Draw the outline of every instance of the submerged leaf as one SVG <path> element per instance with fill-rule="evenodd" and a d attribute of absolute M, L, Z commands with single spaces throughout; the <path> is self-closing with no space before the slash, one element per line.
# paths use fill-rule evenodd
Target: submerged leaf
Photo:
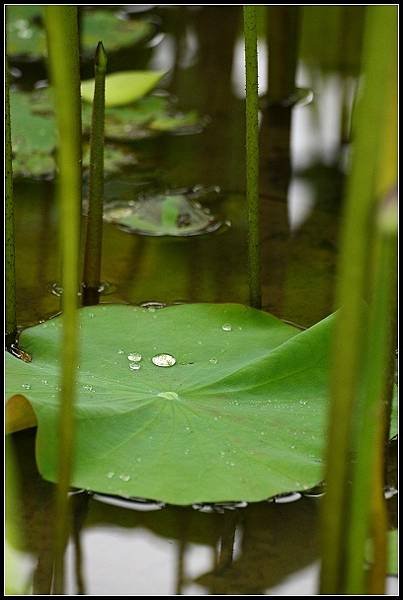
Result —
<path fill-rule="evenodd" d="M 106 76 L 105 81 L 105 107 L 123 106 L 132 103 L 141 98 L 151 91 L 161 79 L 165 73 L 161 71 L 124 71 L 120 72 L 116 72 Z M 81 87 L 81 94 L 84 101 L 92 103 L 94 94 L 94 79 L 90 79 L 82 82 Z"/>
<path fill-rule="evenodd" d="M 192 199 L 192 193 L 173 192 L 164 194 L 141 196 L 127 203 L 118 201 L 107 205 L 104 211 L 104 220 L 118 225 L 126 231 L 152 236 L 171 236 L 175 237 L 200 235 L 213 232 L 222 227 L 222 222 L 214 217 L 208 209 Z M 199 193 L 198 197 L 203 194 Z"/>
<path fill-rule="evenodd" d="M 174 306 L 158 310 L 122 305 L 101 306 L 80 309 L 81 353 L 77 378 L 75 465 L 72 481 L 73 486 L 105 493 L 149 498 L 177 504 L 238 500 L 257 501 L 279 493 L 312 487 L 323 478 L 322 460 L 326 437 L 328 354 L 333 317 L 328 318 L 303 333 L 268 314 L 236 304 L 195 304 Z M 45 479 L 55 481 L 57 476 L 59 362 L 62 321 L 60 317 L 22 332 L 20 344 L 32 357 L 32 363 L 26 363 L 7 354 L 7 398 L 22 393 L 31 402 L 38 422 L 37 459 L 39 470 Z M 157 355 L 169 355 L 161 369 Z M 128 355 L 141 354 L 141 361 L 129 360 Z"/>

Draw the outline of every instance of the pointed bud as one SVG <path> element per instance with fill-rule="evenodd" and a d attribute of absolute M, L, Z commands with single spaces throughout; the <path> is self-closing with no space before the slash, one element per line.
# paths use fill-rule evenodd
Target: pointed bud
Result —
<path fill-rule="evenodd" d="M 105 50 L 101 41 L 98 44 L 95 55 L 95 67 L 97 70 L 106 71 L 107 61 L 107 56 Z"/>

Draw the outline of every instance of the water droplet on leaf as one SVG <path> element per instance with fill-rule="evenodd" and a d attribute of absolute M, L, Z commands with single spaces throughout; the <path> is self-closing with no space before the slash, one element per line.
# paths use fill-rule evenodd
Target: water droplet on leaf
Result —
<path fill-rule="evenodd" d="M 169 354 L 159 354 L 152 357 L 152 361 L 154 365 L 161 367 L 171 367 L 175 365 L 176 363 L 176 358 Z"/>

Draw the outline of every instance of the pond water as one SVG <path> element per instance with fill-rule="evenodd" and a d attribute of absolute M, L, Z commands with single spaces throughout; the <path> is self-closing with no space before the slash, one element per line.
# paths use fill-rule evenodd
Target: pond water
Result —
<path fill-rule="evenodd" d="M 204 235 L 186 237 L 138 235 L 107 221 L 104 225 L 102 276 L 107 285 L 102 303 L 247 302 L 245 190 L 243 39 L 240 7 L 173 7 L 126 7 L 132 17 L 151 15 L 159 29 L 143 50 L 128 48 L 110 56 L 110 69 L 169 69 L 164 88 L 177 97 L 180 110 L 197 110 L 205 124 L 202 131 L 183 131 L 181 135 L 166 134 L 132 142 L 127 148 L 136 155 L 137 163 L 106 179 L 105 203 L 131 202 L 141 194 L 158 196 L 180 190 L 186 194 L 200 188 L 214 191 L 199 200 L 225 226 Z M 67 551 L 68 593 L 113 595 L 166 594 L 262 594 L 307 595 L 316 593 L 319 568 L 318 525 L 320 497 L 297 496 L 243 506 L 179 508 L 139 502 L 130 504 L 106 497 L 78 493 L 72 496 L 73 530 Z M 343 113 L 356 84 L 355 71 L 338 60 L 322 69 L 301 59 L 297 71 L 297 86 L 314 90 L 313 101 L 290 106 L 269 106 L 261 111 L 261 194 L 264 310 L 306 328 L 333 312 L 338 231 L 348 148 L 343 127 Z M 60 311 L 60 297 L 52 293 L 60 278 L 57 239 L 57 215 L 53 181 L 16 180 L 17 319 L 21 327 L 34 324 Z M 52 485 L 42 480 L 36 470 L 34 456 L 35 431 L 31 430 L 13 435 L 24 493 L 20 522 L 23 542 L 13 550 L 25 593 L 48 594 L 51 588 L 52 566 L 50 551 Z M 44 77 L 43 64 L 15 63 L 26 83 Z M 266 93 L 267 52 L 262 38 L 260 45 L 261 93 Z M 396 524 L 396 495 L 388 500 L 390 524 Z M 397 588 L 395 578 L 389 577 L 387 590 L 393 594 Z M 390 474 L 394 480 L 394 445 L 391 449 Z M 83 65 L 84 76 L 91 76 L 91 63 Z"/>

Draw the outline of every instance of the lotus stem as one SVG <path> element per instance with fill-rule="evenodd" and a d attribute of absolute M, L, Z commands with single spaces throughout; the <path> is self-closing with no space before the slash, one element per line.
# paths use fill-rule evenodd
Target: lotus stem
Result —
<path fill-rule="evenodd" d="M 58 154 L 58 199 L 60 208 L 63 300 L 63 327 L 61 345 L 60 437 L 59 447 L 58 484 L 56 499 L 55 532 L 55 567 L 54 594 L 62 594 L 64 589 L 64 552 L 70 529 L 70 515 L 68 493 L 73 468 L 74 434 L 74 403 L 76 391 L 76 369 L 78 357 L 78 316 L 77 309 L 79 273 L 79 255 L 82 176 L 81 172 L 82 156 L 80 77 L 78 39 L 77 6 L 66 6 L 46 5 L 44 11 L 47 33 L 50 76 L 54 91 L 56 120 L 59 135 Z"/>
<path fill-rule="evenodd" d="M 13 182 L 12 159 L 11 125 L 10 118 L 9 77 L 8 68 L 6 63 L 5 115 L 5 121 L 6 129 L 5 133 L 6 157 L 6 172 L 5 225 L 5 243 L 6 255 L 5 259 L 6 279 L 6 347 L 10 347 L 16 340 L 17 329 L 16 320 L 16 294 L 15 251 L 15 235 L 14 212 Z"/>
<path fill-rule="evenodd" d="M 249 287 L 249 299 L 250 305 L 257 308 L 261 308 L 261 270 L 259 218 L 259 137 L 258 114 L 258 70 L 257 49 L 256 6 L 243 6 L 244 20 L 245 52 L 246 78 L 246 186 L 248 229 L 248 265 Z"/>
<path fill-rule="evenodd" d="M 104 174 L 104 129 L 105 107 L 105 79 L 107 63 L 107 57 L 102 42 L 99 41 L 95 56 L 95 83 L 92 119 L 90 150 L 89 206 L 87 225 L 87 232 L 84 265 L 84 304 L 98 304 L 101 273 L 103 214 Z"/>
<path fill-rule="evenodd" d="M 334 338 L 331 380 L 331 405 L 330 409 L 327 458 L 327 493 L 324 499 L 322 518 L 322 549 L 321 594 L 346 594 L 346 565 L 351 558 L 348 552 L 348 536 L 353 536 L 357 521 L 351 520 L 349 480 L 351 473 L 351 451 L 355 449 L 353 441 L 353 415 L 359 414 L 358 400 L 358 388 L 361 370 L 371 376 L 370 353 L 365 355 L 368 341 L 381 334 L 372 331 L 374 306 L 370 307 L 368 336 L 363 308 L 363 299 L 368 296 L 369 258 L 373 241 L 373 228 L 376 193 L 376 178 L 379 171 L 379 149 L 382 138 L 383 119 L 385 107 L 385 88 L 388 81 L 388 69 L 393 57 L 393 22 L 396 14 L 393 6 L 370 6 L 367 10 L 367 17 L 363 56 L 365 79 L 364 86 L 356 108 L 352 165 L 347 190 L 346 205 L 342 227 L 337 305 L 341 307 Z M 368 378 L 364 379 L 365 389 L 370 389 L 371 384 Z M 359 454 L 364 452 L 359 448 Z"/>

